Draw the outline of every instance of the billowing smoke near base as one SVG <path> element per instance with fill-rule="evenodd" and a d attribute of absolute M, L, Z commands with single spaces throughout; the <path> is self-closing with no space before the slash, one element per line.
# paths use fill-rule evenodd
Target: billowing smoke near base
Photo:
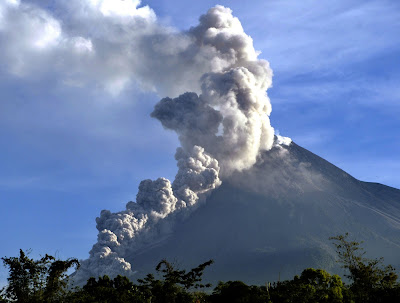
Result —
<path fill-rule="evenodd" d="M 251 38 L 244 31 L 239 20 L 233 16 L 231 10 L 222 6 L 216 6 L 200 17 L 198 25 L 185 32 L 180 32 L 159 24 L 153 11 L 148 7 L 139 7 L 141 1 L 113 0 L 59 1 L 59 8 L 71 12 L 70 18 L 59 20 L 32 2 L 21 2 L 17 0 L 6 0 L 0 7 L 0 39 L 7 42 L 0 58 L 10 73 L 23 78 L 33 74 L 38 77 L 56 74 L 67 85 L 81 86 L 96 83 L 112 94 L 117 94 L 129 83 L 134 82 L 161 95 L 169 95 L 173 98 L 164 98 L 157 104 L 151 116 L 159 120 L 165 128 L 175 131 L 178 135 L 181 145 L 176 152 L 178 171 L 172 184 L 168 179 L 145 180 L 140 183 L 136 201 L 127 203 L 125 211 L 113 213 L 104 209 L 97 220 L 98 240 L 75 276 L 75 282 L 84 281 L 91 276 L 123 274 L 129 276 L 135 271 L 135 265 L 128 262 L 124 258 L 159 241 L 172 232 L 177 222 L 183 220 L 203 202 L 211 191 L 219 186 L 224 178 L 236 171 L 242 171 L 254 165 L 260 152 L 271 149 L 274 143 L 274 130 L 270 124 L 271 105 L 266 92 L 272 83 L 272 72 L 267 61 L 259 59 Z M 12 33 L 16 25 L 19 30 L 18 40 Z M 287 140 L 280 138 L 278 142 L 288 144 Z M 38 68 L 47 65 L 48 70 Z"/>
<path fill-rule="evenodd" d="M 194 209 L 196 205 L 210 190 L 214 189 L 220 185 L 218 161 L 206 154 L 202 147 L 194 146 L 190 152 L 186 152 L 181 148 L 177 148 L 176 159 L 178 163 L 178 172 L 173 183 L 163 177 L 154 181 L 150 180 L 145 180 L 140 183 L 136 202 L 128 202 L 125 211 L 114 213 L 104 209 L 97 219 L 98 241 L 90 252 L 90 258 L 82 262 L 82 266 L 75 277 L 76 282 L 85 281 L 91 276 L 114 275 L 123 273 L 129 276 L 132 272 L 132 265 L 124 260 L 123 256 L 152 244 L 171 232 L 176 221 L 184 219 L 187 214 Z"/>

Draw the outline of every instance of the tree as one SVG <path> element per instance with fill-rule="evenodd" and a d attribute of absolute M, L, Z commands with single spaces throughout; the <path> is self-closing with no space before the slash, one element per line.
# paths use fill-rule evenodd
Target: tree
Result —
<path fill-rule="evenodd" d="M 57 260 L 52 256 L 46 255 L 38 260 L 34 260 L 28 257 L 29 254 L 21 250 L 19 257 L 5 257 L 1 258 L 4 266 L 9 268 L 8 284 L 3 291 L 5 301 L 28 302 L 56 302 L 60 301 L 66 290 L 67 282 L 67 278 L 66 271 L 73 266 L 79 267 L 79 263 L 77 259 Z"/>
<path fill-rule="evenodd" d="M 227 282 L 220 282 L 215 288 L 210 298 L 210 302 L 221 303 L 267 303 L 271 302 L 270 299 L 267 287 L 249 286 L 244 283 L 240 281 L 229 281 Z"/>
<path fill-rule="evenodd" d="M 346 275 L 351 281 L 350 289 L 356 302 L 394 302 L 394 298 L 400 299 L 400 286 L 397 280 L 398 276 L 393 266 L 383 264 L 384 258 L 374 259 L 364 258 L 365 253 L 364 249 L 359 245 L 363 243 L 348 240 L 350 234 L 346 233 L 345 235 L 340 235 L 330 238 L 335 246 L 339 258 L 338 262 L 350 273 Z"/>
<path fill-rule="evenodd" d="M 166 303 L 191 302 L 196 300 L 197 293 L 189 291 L 192 290 L 212 286 L 209 284 L 200 284 L 204 269 L 212 264 L 212 260 L 203 263 L 187 272 L 184 270 L 175 269 L 173 265 L 164 259 L 156 266 L 156 271 L 162 275 L 162 279 L 156 279 L 153 274 L 149 274 L 143 279 L 138 279 L 140 292 L 141 291 L 147 299 L 151 300 L 152 303 Z"/>
<path fill-rule="evenodd" d="M 84 288 L 77 289 L 68 296 L 66 301 L 73 303 L 89 303 L 93 302 L 104 303 L 125 303 L 123 302 L 141 303 L 146 301 L 138 289 L 137 285 L 135 285 L 126 277 L 119 275 L 112 280 L 106 275 L 97 279 L 91 277 L 83 287 Z"/>
<path fill-rule="evenodd" d="M 47 301 L 53 301 L 58 298 L 65 294 L 65 289 L 66 291 L 68 281 L 66 273 L 68 269 L 74 266 L 79 269 L 79 261 L 76 259 L 56 260 L 52 257 L 52 261 L 46 273 L 46 282 L 44 290 L 44 299 Z"/>
<path fill-rule="evenodd" d="M 138 279 L 139 285 L 135 284 L 126 277 L 120 275 L 111 280 L 107 275 L 97 278 L 91 277 L 82 288 L 76 288 L 65 297 L 65 302 L 72 303 L 89 303 L 93 302 L 102 303 L 122 303 L 126 302 L 139 303 L 167 303 L 206 302 L 207 295 L 204 293 L 193 291 L 199 288 L 210 286 L 201 284 L 201 279 L 204 269 L 214 261 L 210 260 L 192 269 L 188 272 L 177 269 L 165 260 L 163 260 L 157 265 L 156 270 L 161 276 L 158 280 L 153 274 L 149 274 L 143 279 Z"/>
<path fill-rule="evenodd" d="M 309 268 L 304 270 L 300 276 L 295 276 L 293 280 L 279 282 L 274 284 L 270 291 L 271 301 L 275 303 L 285 302 L 308 303 L 318 302 L 321 303 L 343 303 L 343 284 L 339 276 L 335 275 L 331 275 L 324 270 Z"/>

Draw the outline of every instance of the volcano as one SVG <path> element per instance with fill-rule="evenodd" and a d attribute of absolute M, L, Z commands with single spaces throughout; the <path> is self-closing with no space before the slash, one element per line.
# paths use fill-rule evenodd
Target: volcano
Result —
<path fill-rule="evenodd" d="M 96 220 L 99 233 L 97 240 L 77 273 L 77 280 L 84 282 L 91 276 L 123 274 L 133 278 L 152 272 L 162 258 L 176 263 L 180 267 L 191 267 L 210 259 L 215 261 L 206 278 L 212 282 L 235 279 L 257 284 L 292 276 L 308 266 L 336 270 L 335 253 L 328 237 L 348 232 L 360 241 L 364 240 L 371 255 L 382 256 L 395 266 L 400 254 L 400 192 L 382 185 L 358 181 L 343 171 L 285 138 L 276 134 L 270 119 L 272 107 L 268 94 L 273 74 L 269 62 L 259 57 L 252 40 L 229 8 L 217 5 L 199 18 L 199 24 L 186 32 L 188 47 L 179 51 L 178 59 L 166 58 L 163 62 L 169 62 L 175 74 L 196 75 L 169 97 L 165 97 L 155 104 L 151 117 L 157 119 L 165 129 L 176 133 L 180 144 L 175 154 L 178 170 L 173 181 L 162 178 L 141 181 L 135 201 L 128 202 L 125 209 L 116 213 L 104 209 Z M 181 69 L 173 62 L 181 62 L 185 68 Z"/>
<path fill-rule="evenodd" d="M 232 174 L 218 189 L 214 190 L 204 203 L 187 218 L 177 224 L 173 232 L 156 243 L 135 251 L 124 256 L 132 265 L 136 278 L 153 271 L 160 259 L 166 259 L 182 268 L 193 267 L 212 258 L 215 262 L 206 272 L 205 279 L 214 283 L 220 280 L 241 280 L 248 283 L 258 284 L 292 277 L 308 267 L 321 268 L 336 273 L 341 273 L 335 261 L 336 253 L 328 237 L 348 232 L 356 241 L 363 241 L 368 257 L 384 257 L 386 262 L 396 266 L 400 266 L 400 190 L 376 183 L 359 181 L 334 165 L 292 142 L 290 145 L 276 145 L 272 150 L 262 153 L 255 165 L 250 169 Z"/>

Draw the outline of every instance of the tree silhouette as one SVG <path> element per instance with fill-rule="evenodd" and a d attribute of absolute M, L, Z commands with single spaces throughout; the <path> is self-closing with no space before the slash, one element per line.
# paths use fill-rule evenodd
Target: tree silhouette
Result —
<path fill-rule="evenodd" d="M 56 302 L 64 295 L 67 284 L 67 280 L 66 271 L 73 266 L 79 267 L 79 263 L 77 259 L 57 260 L 54 257 L 47 254 L 38 260 L 34 260 L 28 257 L 29 254 L 20 249 L 20 257 L 5 257 L 1 258 L 5 267 L 9 269 L 8 285 L 3 289 L 4 300 L 8 300 L 20 302 Z"/>
<path fill-rule="evenodd" d="M 333 237 L 330 238 L 335 246 L 339 258 L 338 262 L 342 264 L 342 267 L 348 270 L 349 274 L 346 275 L 352 282 L 350 289 L 354 297 L 357 302 L 394 302 L 393 299 L 400 297 L 400 286 L 397 280 L 398 276 L 393 266 L 383 264 L 384 258 L 373 259 L 365 258 L 365 250 L 359 245 L 363 242 L 350 241 L 348 232 L 346 234 Z"/>
<path fill-rule="evenodd" d="M 197 294 L 193 292 L 189 292 L 190 289 L 197 289 L 212 286 L 209 284 L 200 284 L 204 270 L 213 263 L 213 259 L 199 265 L 188 272 L 184 270 L 175 269 L 173 265 L 164 259 L 156 267 L 156 271 L 162 275 L 162 279 L 156 279 L 153 274 L 149 274 L 143 279 L 138 279 L 139 288 L 144 295 L 148 298 L 150 298 L 152 303 L 165 303 L 192 302 L 195 298 Z"/>

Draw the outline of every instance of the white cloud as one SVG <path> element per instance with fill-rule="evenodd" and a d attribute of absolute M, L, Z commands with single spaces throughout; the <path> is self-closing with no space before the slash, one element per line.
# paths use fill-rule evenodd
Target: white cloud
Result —
<path fill-rule="evenodd" d="M 98 86 L 115 96 L 129 86 L 140 84 L 141 88 L 157 92 L 162 95 L 178 95 L 187 91 L 200 91 L 200 77 L 207 72 L 218 72 L 229 66 L 235 60 L 254 60 L 257 54 L 251 46 L 253 40 L 247 35 L 239 35 L 244 32 L 237 18 L 223 19 L 224 15 L 222 11 L 216 20 L 204 20 L 204 27 L 197 27 L 197 32 L 179 32 L 172 28 L 159 24 L 153 11 L 148 6 L 138 7 L 140 1 L 116 0 L 89 0 L 81 1 L 55 2 L 53 10 L 49 11 L 35 3 L 0 4 L 2 20 L 0 31 L 0 41 L 5 47 L 0 56 L 0 64 L 4 64 L 9 72 L 23 79 L 32 79 L 36 81 L 50 77 L 64 83 L 79 87 L 88 86 Z M 207 28 L 208 24 L 216 21 L 221 22 L 213 28 Z M 65 13 L 53 14 L 52 11 Z"/>
<path fill-rule="evenodd" d="M 147 6 L 142 7 L 138 8 L 141 2 L 140 0 L 90 0 L 89 3 L 93 8 L 99 10 L 104 16 L 108 16 L 127 17 L 139 16 L 143 18 L 155 18 L 154 12 Z"/>

